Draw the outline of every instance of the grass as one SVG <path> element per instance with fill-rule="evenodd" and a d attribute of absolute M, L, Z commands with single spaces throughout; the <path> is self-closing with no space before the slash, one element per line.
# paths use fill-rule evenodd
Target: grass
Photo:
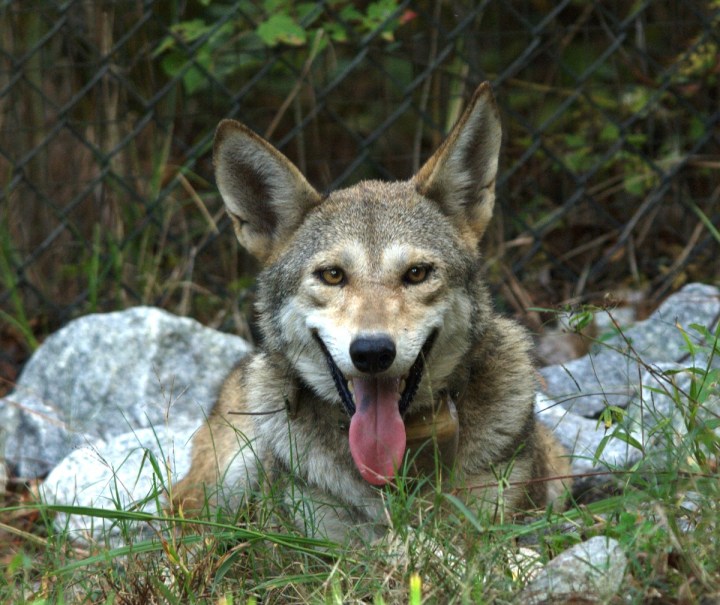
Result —
<path fill-rule="evenodd" d="M 201 528 L 177 514 L 152 519 L 139 513 L 49 506 L 35 501 L 33 491 L 17 484 L 0 502 L 0 603 L 197 603 L 302 602 L 337 603 L 500 602 L 510 600 L 527 578 L 511 561 L 520 544 L 532 543 L 544 562 L 570 544 L 597 534 L 617 537 L 631 561 L 618 602 L 689 602 L 720 590 L 720 554 L 715 536 L 718 528 L 718 410 L 709 411 L 720 390 L 718 371 L 698 360 L 717 354 L 717 332 L 704 338 L 715 349 L 704 353 L 689 341 L 689 370 L 657 375 L 653 390 L 672 399 L 676 415 L 655 419 L 654 434 L 666 444 L 661 456 L 642 460 L 631 470 L 608 468 L 614 495 L 576 503 L 565 513 L 538 513 L 527 520 L 492 523 L 451 497 L 427 500 L 400 491 L 389 498 L 396 539 L 406 546 L 407 558 L 397 558 L 387 544 L 347 550 L 323 544 L 323 551 L 275 513 L 278 503 L 259 496 L 253 512 L 236 519 L 208 518 Z M 199 174 L 173 167 L 177 156 L 171 145 L 176 133 L 157 124 L 134 133 L 135 120 L 129 106 L 115 103 L 116 81 L 112 73 L 88 94 L 79 95 L 75 113 L 98 118 L 84 122 L 85 136 L 101 149 L 116 149 L 123 140 L 123 153 L 104 158 L 113 170 L 96 183 L 98 160 L 80 143 L 59 137 L 23 169 L 29 182 L 4 188 L 6 203 L 0 217 L 0 288 L 10 294 L 0 310 L 0 341 L 12 327 L 12 339 L 33 350 L 43 335 L 58 327 L 69 315 L 146 303 L 202 318 L 204 323 L 247 333 L 236 304 L 245 304 L 246 274 L 232 237 L 215 244 L 219 203 Z M 698 221 L 691 237 L 687 225 L 666 220 L 672 202 L 641 219 L 638 237 L 626 252 L 631 269 L 637 263 L 635 248 L 652 245 L 640 258 L 640 272 L 647 272 L 660 293 L 674 279 L 711 279 L 716 272 L 712 246 L 698 246 L 703 229 L 720 242 L 711 211 L 717 200 L 710 159 L 690 156 L 684 171 L 697 201 L 688 203 Z M 584 212 L 576 219 L 550 201 L 565 198 L 554 164 L 536 160 L 526 165 L 527 192 L 511 196 L 525 204 L 522 222 L 544 232 L 549 209 L 566 218 L 567 250 L 548 249 L 581 276 L 593 260 L 584 253 L 601 250 L 619 218 L 613 217 L 588 249 Z M 52 98 L 62 98 L 54 82 L 86 81 L 80 64 L 73 76 L 43 68 L 40 54 L 32 53 L 13 99 L 17 124 L 26 124 L 13 145 L 24 154 L 38 148 L 47 118 L 42 95 L 23 93 L 26 81 Z M 626 98 L 600 82 L 599 92 L 608 90 L 606 111 L 597 115 L 587 103 L 576 106 L 544 136 L 567 158 L 593 159 L 586 141 L 596 142 L 607 111 L 623 120 Z M 601 170 L 591 189 L 601 202 L 617 196 L 617 211 L 634 208 L 635 195 L 616 196 L 620 189 L 640 186 L 648 167 L 618 155 Z M 662 100 L 635 129 L 656 132 L 659 158 L 697 140 L 684 116 Z M 71 513 L 113 519 L 126 543 L 79 545 L 52 520 Z M 155 42 L 143 29 L 125 53 L 132 58 L 130 78 L 149 99 L 155 94 L 157 66 L 147 51 Z M 23 11 L 0 27 L 9 40 L 13 29 L 23 32 L 16 49 L 20 57 L 43 37 L 43 14 Z M 88 48 L 112 48 L 119 42 L 112 29 L 96 30 L 109 11 L 87 5 Z M 687 50 L 679 38 L 693 39 L 686 26 L 677 29 L 678 64 L 684 77 L 704 91 L 716 72 L 698 63 L 696 74 L 684 65 Z M 520 91 L 515 112 L 536 111 L 530 80 L 549 81 L 542 106 L 552 110 L 551 89 L 564 95 L 553 78 L 514 80 Z M 608 438 L 638 444 L 621 411 L 607 409 Z M 52 252 L 26 266 L 30 253 L 61 225 L 71 234 L 53 240 Z M 189 100 L 173 90 L 155 109 L 168 115 Z M 141 523 L 157 528 L 152 538 L 133 537 L 130 525 Z M 53 166 L 64 166 L 58 191 L 45 182 Z M 544 253 L 537 255 L 537 275 L 553 275 Z M 699 111 L 712 111 L 712 96 L 694 95 Z M 281 95 L 269 86 L 257 89 L 263 104 Z M 302 157 L 316 154 L 309 137 L 298 142 Z M 339 137 L 332 147 L 353 155 L 355 147 Z M 565 134 L 588 131 L 579 148 Z M 418 127 L 413 155 L 419 161 L 422 129 Z M 210 130 L 203 121 L 185 127 L 194 133 Z M 559 279 L 535 290 L 559 292 Z M 524 252 L 522 233 L 511 248 Z M 554 63 L 543 60 L 540 69 L 555 71 Z M 563 18 L 575 33 L 572 11 Z M 48 60 L 66 68 L 49 49 Z M 89 198 L 73 211 L 71 200 Z M 668 268 L 662 265 L 665 258 L 680 258 Z M 171 1 L 170 12 L 177 13 L 182 3 Z M 65 307 L 65 317 L 46 315 Z M 331 161 L 316 153 L 325 170 Z M 632 152 L 643 145 L 628 139 Z M 581 242 L 573 244 L 572 233 L 582 234 Z M 561 42 L 573 49 L 572 35 Z M 679 256 L 672 245 L 686 245 Z M 523 142 L 519 132 L 507 140 Z M 11 168 L 2 164 L 10 184 Z M 442 119 L 439 107 L 428 112 Z M 450 514 L 436 514 L 440 504 Z M 504 240 L 500 223 L 496 240 Z M 517 308 L 527 307 L 518 295 Z M 64 209 L 55 217 L 47 210 Z"/>
<path fill-rule="evenodd" d="M 177 510 L 156 517 L 141 512 L 48 505 L 29 498 L 10 500 L 0 510 L 1 561 L 0 603 L 217 603 L 494 603 L 511 602 L 527 581 L 534 562 L 520 548 L 531 547 L 543 563 L 573 544 L 599 534 L 617 539 L 630 560 L 621 591 L 612 603 L 689 603 L 720 595 L 720 542 L 717 538 L 720 519 L 720 484 L 718 480 L 720 372 L 712 362 L 720 353 L 720 331 L 694 326 L 703 343 L 687 336 L 688 360 L 684 372 L 656 373 L 652 392 L 673 399 L 670 413 L 647 428 L 665 448 L 652 457 L 649 451 L 631 470 L 608 468 L 609 488 L 602 497 L 575 499 L 566 512 L 540 511 L 518 520 L 509 516 L 495 524 L 451 493 L 422 497 L 411 485 L 390 490 L 387 500 L 393 529 L 383 542 L 347 548 L 305 537 L 296 530 L 273 494 L 258 494 L 251 506 L 231 518 L 216 514 L 192 521 Z M 120 541 L 78 544 L 52 520 L 71 513 L 112 520 L 119 530 Z M 616 417 L 608 432 L 614 439 L 638 432 L 627 417 Z M 158 487 L 152 498 L 162 497 L 168 483 L 158 462 L 152 461 Z M 138 535 L 137 525 L 152 529 Z"/>

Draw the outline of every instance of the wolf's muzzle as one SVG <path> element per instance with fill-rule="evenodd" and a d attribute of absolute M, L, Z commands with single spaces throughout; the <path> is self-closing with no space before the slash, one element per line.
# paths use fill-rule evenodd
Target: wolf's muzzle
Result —
<path fill-rule="evenodd" d="M 405 377 L 405 387 L 400 396 L 398 404 L 400 414 L 404 415 L 416 393 L 422 378 L 425 363 L 439 331 L 435 329 L 429 336 L 420 351 L 415 361 Z M 368 367 L 376 368 L 369 371 L 361 369 L 352 353 L 352 344 L 351 348 L 351 357 L 354 364 L 359 370 L 371 373 L 378 373 L 389 368 L 394 360 L 396 352 L 394 343 L 387 337 L 382 337 L 387 339 L 392 346 L 392 355 L 389 345 L 376 342 L 370 344 L 365 342 L 360 349 L 360 353 L 355 354 L 361 358 L 360 364 L 366 363 Z M 313 330 L 313 336 L 320 348 L 326 360 L 328 368 L 341 400 L 350 418 L 355 414 L 356 408 L 354 398 L 348 386 L 348 381 L 337 366 L 318 332 Z M 375 338 L 357 339 L 353 344 L 361 340 L 381 340 L 380 336 Z"/>

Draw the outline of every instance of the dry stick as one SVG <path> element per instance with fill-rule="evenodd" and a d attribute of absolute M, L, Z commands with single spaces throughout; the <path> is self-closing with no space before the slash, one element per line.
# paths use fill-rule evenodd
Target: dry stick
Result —
<path fill-rule="evenodd" d="M 581 300 L 582 298 L 590 271 L 591 264 L 589 260 L 584 265 L 574 289 L 573 296 L 576 300 Z"/>
<path fill-rule="evenodd" d="M 700 218 L 700 222 L 691 236 L 690 241 L 683 250 L 679 259 L 674 263 L 659 287 L 658 290 L 663 291 L 669 287 L 672 279 L 674 279 L 675 272 L 684 264 L 692 250 L 696 244 L 702 231 L 702 227 L 708 227 L 712 235 L 714 235 L 712 225 L 707 225 L 703 219 L 703 213 L 695 206 L 693 202 L 689 202 Z M 720 196 L 720 184 L 712 193 L 709 199 L 710 206 L 716 202 Z M 697 233 L 697 238 L 695 238 L 697 229 L 700 229 L 700 233 Z"/>
<path fill-rule="evenodd" d="M 420 166 L 421 144 L 423 129 L 423 123 L 422 116 L 419 116 L 413 144 L 413 149 L 412 168 L 413 174 L 418 171 Z M 419 107 L 421 114 L 425 112 L 428 105 L 432 78 L 426 78 L 422 86 Z M 433 28 L 431 32 L 430 47 L 428 59 L 428 65 L 434 64 L 437 56 L 438 28 Z M 440 12 L 442 4 L 442 0 L 435 1 L 435 9 L 433 15 L 434 20 L 437 24 L 440 18 Z"/>
<path fill-rule="evenodd" d="M 558 56 L 561 56 L 564 51 L 571 43 L 583 25 L 587 22 L 595 8 L 595 3 L 588 3 L 583 11 L 570 28 L 565 36 L 561 40 L 559 44 Z M 555 63 L 551 68 L 545 81 L 550 83 L 554 78 L 559 64 Z"/>
<path fill-rule="evenodd" d="M 639 283 L 640 279 L 637 260 L 635 239 L 631 234 L 628 239 L 627 247 L 629 267 L 635 283 Z"/>
<path fill-rule="evenodd" d="M 693 231 L 686 245 L 673 263 L 667 271 L 667 278 L 663 280 L 662 289 L 666 286 L 668 281 L 674 278 L 674 274 L 682 267 L 697 243 L 704 229 L 703 221 L 699 221 Z"/>
<path fill-rule="evenodd" d="M 677 553 L 683 553 L 687 551 L 680 542 L 677 535 L 672 529 L 665 510 L 656 502 L 653 507 L 656 517 L 659 521 L 659 525 L 666 529 L 666 533 L 672 546 Z M 684 562 L 689 566 L 695 579 L 702 585 L 705 590 L 710 591 L 714 590 L 714 584 L 708 577 L 708 575 L 703 565 L 698 565 L 695 560 L 695 556 L 687 555 L 683 557 Z"/>
<path fill-rule="evenodd" d="M 280 121 L 293 101 L 300 91 L 316 57 L 319 51 L 320 42 L 324 34 L 323 30 L 319 29 L 314 38 L 309 56 L 302 68 L 300 76 L 285 100 L 280 107 L 272 121 L 264 133 L 264 138 L 268 139 L 272 136 Z"/>
<path fill-rule="evenodd" d="M 526 319 L 535 331 L 540 331 L 542 328 L 542 320 L 537 312 L 527 310 L 535 306 L 532 298 L 526 289 L 521 285 L 519 281 L 505 263 L 500 262 L 500 267 L 508 284 L 502 284 L 501 288 L 511 304 L 515 307 L 517 311 L 525 315 Z"/>
<path fill-rule="evenodd" d="M 195 264 L 196 257 L 198 252 L 205 243 L 211 234 L 218 235 L 220 232 L 217 226 L 217 220 L 210 213 L 204 202 L 195 189 L 182 172 L 178 171 L 176 175 L 177 180 L 193 201 L 208 225 L 208 229 L 205 234 L 201 242 L 191 248 L 187 261 L 177 274 L 179 276 L 184 273 L 187 277 L 183 280 L 181 300 L 179 307 L 181 311 L 181 315 L 185 315 L 189 313 L 190 303 L 190 295 L 191 291 L 195 286 L 191 279 Z M 218 219 L 222 211 L 217 216 Z"/>
<path fill-rule="evenodd" d="M 22 530 L 11 525 L 0 522 L 0 529 L 12 535 L 14 535 L 26 541 L 42 547 L 48 547 L 48 540 L 31 533 Z"/>
<path fill-rule="evenodd" d="M 188 194 L 191 198 L 206 221 L 210 230 L 217 235 L 220 233 L 216 222 L 210 213 L 201 197 L 197 193 L 196 189 L 189 182 L 182 172 L 177 172 L 176 176 L 182 187 Z"/>
<path fill-rule="evenodd" d="M 662 209 L 662 205 L 659 204 L 646 215 L 642 225 L 638 230 L 635 240 L 635 246 L 640 249 L 643 245 L 645 240 L 651 232 L 654 223 L 658 215 Z"/>
<path fill-rule="evenodd" d="M 181 306 L 189 305 L 189 291 L 192 289 L 207 294 L 207 290 L 201 288 L 190 279 L 181 280 L 181 276 L 184 274 L 191 276 L 194 270 L 195 261 L 198 251 L 202 249 L 214 231 L 208 229 L 201 240 L 194 246 L 192 246 L 188 255 L 186 262 L 182 265 L 175 266 L 168 281 L 181 283 L 183 291 Z M 209 216 L 209 225 L 215 225 L 225 211 L 223 207 L 213 216 Z M 160 306 L 163 306 L 174 292 L 176 288 L 174 287 L 167 290 L 166 294 L 162 300 Z"/>
<path fill-rule="evenodd" d="M 594 248 L 604 243 L 613 237 L 613 233 L 605 233 L 589 241 L 579 245 L 558 257 L 558 262 L 566 262 L 578 255 L 590 251 Z M 532 239 L 529 243 L 533 243 Z"/>

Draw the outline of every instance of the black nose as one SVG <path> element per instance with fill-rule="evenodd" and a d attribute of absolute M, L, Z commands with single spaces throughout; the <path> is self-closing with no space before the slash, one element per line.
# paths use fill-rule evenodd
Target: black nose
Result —
<path fill-rule="evenodd" d="M 350 346 L 350 356 L 355 367 L 362 372 L 374 374 L 387 370 L 392 364 L 396 355 L 396 349 L 393 341 L 387 336 L 375 336 L 371 337 L 361 337 L 354 340 Z"/>

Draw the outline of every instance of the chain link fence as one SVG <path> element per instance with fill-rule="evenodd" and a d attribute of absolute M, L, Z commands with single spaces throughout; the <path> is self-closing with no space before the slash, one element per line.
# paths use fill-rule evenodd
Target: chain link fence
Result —
<path fill-rule="evenodd" d="M 556 0 L 415 1 L 407 0 L 292 2 L 285 0 L 181 1 L 177 0 L 6 0 L 0 4 L 0 168 L 3 179 L 0 210 L 0 313 L 6 330 L 27 345 L 77 314 L 141 304 L 159 305 L 227 330 L 240 330 L 255 267 L 235 243 L 212 180 L 209 152 L 215 124 L 225 116 L 242 120 L 285 152 L 318 188 L 327 190 L 367 178 L 400 179 L 409 177 L 440 142 L 477 83 L 491 79 L 503 114 L 505 136 L 498 189 L 498 212 L 484 245 L 489 279 L 509 310 L 556 306 L 563 302 L 599 302 L 607 292 L 641 289 L 649 300 L 660 298 L 689 280 L 711 281 L 720 278 L 720 178 L 720 2 L 716 0 Z"/>

